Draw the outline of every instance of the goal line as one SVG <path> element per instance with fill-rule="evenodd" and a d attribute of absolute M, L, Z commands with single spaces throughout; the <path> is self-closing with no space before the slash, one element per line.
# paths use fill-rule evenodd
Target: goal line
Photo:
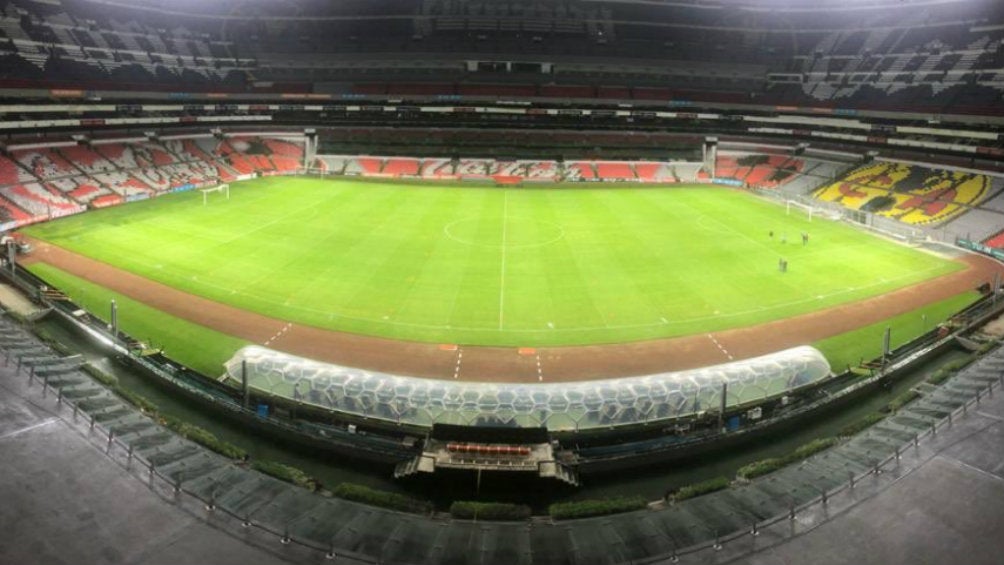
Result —
<path fill-rule="evenodd" d="M 208 195 L 211 193 L 221 192 L 225 192 L 227 201 L 230 197 L 230 188 L 229 184 L 220 184 L 215 186 L 204 188 L 199 189 L 199 192 L 201 192 L 203 197 L 203 204 L 207 206 L 208 200 Z"/>

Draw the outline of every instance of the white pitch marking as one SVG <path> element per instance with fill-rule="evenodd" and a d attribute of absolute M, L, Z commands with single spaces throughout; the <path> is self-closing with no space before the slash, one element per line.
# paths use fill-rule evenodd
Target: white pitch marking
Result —
<path fill-rule="evenodd" d="M 734 358 L 715 337 L 711 334 L 707 334 L 709 338 L 718 348 L 721 352 L 727 356 L 729 360 L 734 360 Z"/>
<path fill-rule="evenodd" d="M 504 290 L 506 267 L 507 222 L 508 191 L 504 191 L 504 206 L 503 215 L 502 238 L 502 250 L 500 284 L 499 307 L 499 330 L 503 330 L 504 310 Z"/>
<path fill-rule="evenodd" d="M 288 323 L 278 331 L 263 344 L 263 345 L 267 346 L 276 340 L 291 329 L 293 325 L 292 323 Z"/>
<path fill-rule="evenodd" d="M 458 380 L 461 369 L 462 359 L 462 349 L 458 348 L 458 352 L 457 361 L 453 378 Z"/>

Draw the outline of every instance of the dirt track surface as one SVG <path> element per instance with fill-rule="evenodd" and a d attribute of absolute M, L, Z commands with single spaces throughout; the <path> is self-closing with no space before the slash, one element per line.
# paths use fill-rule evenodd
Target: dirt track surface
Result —
<path fill-rule="evenodd" d="M 33 241 L 36 251 L 23 262 L 42 261 L 175 316 L 268 347 L 317 360 L 396 374 L 469 381 L 519 382 L 591 380 L 696 368 L 766 354 L 777 350 L 807 344 L 922 307 L 992 281 L 995 272 L 1004 272 L 1004 266 L 982 256 L 966 255 L 959 259 L 968 268 L 873 298 L 760 325 L 706 334 L 612 345 L 552 347 L 523 350 L 512 348 L 472 346 L 446 347 L 435 344 L 401 341 L 315 328 L 257 314 L 193 295 L 43 242 Z"/>

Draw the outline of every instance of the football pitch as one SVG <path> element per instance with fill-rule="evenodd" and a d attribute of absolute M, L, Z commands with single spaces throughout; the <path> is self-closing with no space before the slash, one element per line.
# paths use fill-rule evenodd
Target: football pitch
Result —
<path fill-rule="evenodd" d="M 53 221 L 24 230 L 32 236 L 191 293 L 273 317 L 324 328 L 397 339 L 478 345 L 527 346 L 615 343 L 692 334 L 759 324 L 874 296 L 962 268 L 960 264 L 888 241 L 839 223 L 807 215 L 732 189 L 708 186 L 677 186 L 662 188 L 596 187 L 503 188 L 455 185 L 441 186 L 305 178 L 273 177 L 231 185 L 231 198 L 217 194 L 181 193 Z M 788 262 L 787 273 L 778 269 L 781 258 Z"/>

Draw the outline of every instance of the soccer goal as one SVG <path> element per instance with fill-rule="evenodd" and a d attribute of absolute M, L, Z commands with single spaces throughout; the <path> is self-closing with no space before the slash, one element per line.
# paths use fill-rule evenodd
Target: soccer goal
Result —
<path fill-rule="evenodd" d="M 812 223 L 814 215 L 818 215 L 819 210 L 812 206 L 793 200 L 786 200 L 786 214 L 790 216 L 792 213 L 799 214 L 807 214 L 808 220 Z"/>
<path fill-rule="evenodd" d="M 227 201 L 230 199 L 230 189 L 229 184 L 220 184 L 215 186 L 206 188 L 200 189 L 201 194 L 202 192 L 204 206 L 208 204 L 208 200 L 209 194 L 214 193 L 225 193 Z"/>

